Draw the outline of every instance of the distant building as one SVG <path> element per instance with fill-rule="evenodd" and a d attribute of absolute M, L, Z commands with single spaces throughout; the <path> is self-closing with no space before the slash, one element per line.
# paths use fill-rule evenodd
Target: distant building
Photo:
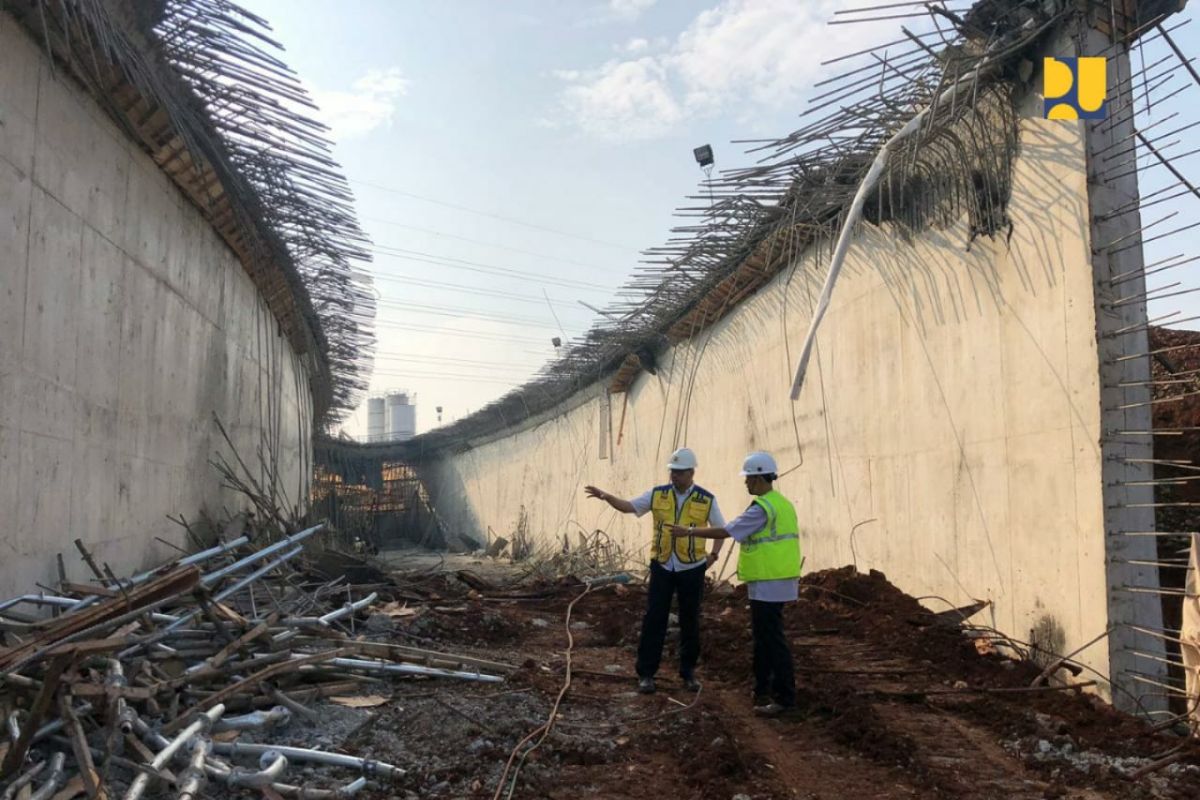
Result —
<path fill-rule="evenodd" d="M 367 438 L 368 442 L 379 442 L 385 440 L 386 427 L 385 404 L 385 398 L 381 396 L 368 398 L 368 427 Z"/>
<path fill-rule="evenodd" d="M 416 415 L 415 396 L 406 391 L 388 393 L 380 396 L 369 398 L 368 407 L 367 442 L 379 442 L 407 441 L 416 435 Z"/>

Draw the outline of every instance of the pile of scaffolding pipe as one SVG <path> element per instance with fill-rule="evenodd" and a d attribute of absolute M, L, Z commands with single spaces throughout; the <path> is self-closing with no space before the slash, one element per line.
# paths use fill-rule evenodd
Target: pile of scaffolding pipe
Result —
<path fill-rule="evenodd" d="M 132 800 L 167 791 L 183 800 L 204 800 L 268 792 L 302 800 L 341 800 L 353 797 L 373 782 L 387 782 L 405 774 L 399 766 L 353 755 L 269 743 L 284 737 L 296 717 L 319 723 L 322 709 L 305 705 L 324 697 L 358 694 L 369 684 L 414 678 L 497 683 L 516 668 L 489 660 L 354 638 L 355 618 L 364 619 L 385 592 L 376 584 L 359 594 L 342 577 L 331 581 L 309 569 L 302 557 L 306 541 L 323 528 L 318 524 L 259 547 L 260 536 L 248 534 L 128 578 L 103 577 L 83 545 L 76 543 L 96 577 L 92 585 L 70 582 L 0 601 L 0 617 L 22 637 L 0 652 L 0 692 L 9 695 L 8 708 L 38 709 L 11 713 L 3 719 L 9 749 L 1 754 L 0 798 L 52 798 L 69 784 Z M 141 756 L 114 751 L 111 745 L 133 735 L 146 742 Z M 213 740 L 249 732 L 262 744 Z M 287 776 L 291 763 L 306 764 L 303 781 Z M 356 772 L 347 779 L 336 770 Z"/>

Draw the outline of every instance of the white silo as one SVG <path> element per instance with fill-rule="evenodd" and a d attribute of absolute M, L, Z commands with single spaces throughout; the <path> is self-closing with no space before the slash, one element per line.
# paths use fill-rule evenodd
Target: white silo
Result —
<path fill-rule="evenodd" d="M 415 436 L 416 420 L 416 412 L 415 405 L 411 404 L 408 392 L 395 392 L 387 395 L 386 399 L 387 413 L 387 434 L 386 438 L 390 441 L 405 441 Z"/>
<path fill-rule="evenodd" d="M 372 442 L 385 441 L 386 427 L 385 401 L 383 397 L 373 397 L 368 399 L 367 441 Z"/>

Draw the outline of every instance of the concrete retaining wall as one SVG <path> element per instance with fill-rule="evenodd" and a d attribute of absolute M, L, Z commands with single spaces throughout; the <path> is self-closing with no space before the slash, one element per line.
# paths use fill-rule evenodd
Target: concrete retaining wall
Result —
<path fill-rule="evenodd" d="M 1010 241 L 977 239 L 968 251 L 966 221 L 946 231 L 926 231 L 908 244 L 893 231 L 863 225 L 852 247 L 799 402 L 788 401 L 790 379 L 829 257 L 810 252 L 710 331 L 670 351 L 657 377 L 642 374 L 627 396 L 614 395 L 608 413 L 598 385 L 561 413 L 430 466 L 428 477 L 435 506 L 445 521 L 475 535 L 510 532 L 524 508 L 532 531 L 545 543 L 601 527 L 645 560 L 649 523 L 616 514 L 582 492 L 589 482 L 628 497 L 666 480 L 665 460 L 676 444 L 695 448 L 701 461 L 696 480 L 714 492 L 729 518 L 749 502 L 738 473 L 743 455 L 758 448 L 772 451 L 785 472 L 777 487 L 795 501 L 801 517 L 807 571 L 851 563 L 884 571 L 898 586 L 938 609 L 986 598 L 995 604 L 977 619 L 1024 639 L 1032 634 L 1062 653 L 1104 632 L 1108 619 L 1101 439 L 1101 387 L 1090 245 L 1084 128 L 1041 119 L 1040 98 L 1031 97 L 1022 110 L 1021 150 L 1010 211 L 1015 227 Z M 611 414 L 612 456 L 601 460 L 601 413 Z M 1107 674 L 1109 655 L 1103 643 L 1082 657 Z"/>
<path fill-rule="evenodd" d="M 71 542 L 80 537 L 118 573 L 162 560 L 170 553 L 154 537 L 180 541 L 181 529 L 165 517 L 238 507 L 238 498 L 222 490 L 208 459 L 226 450 L 212 419 L 219 414 L 248 463 L 261 470 L 257 450 L 271 441 L 279 457 L 282 489 L 291 503 L 302 502 L 307 490 L 312 411 L 306 369 L 290 348 L 243 267 L 199 213 L 83 91 L 52 69 L 42 51 L 11 18 L 0 12 L 0 596 L 56 582 L 55 553 L 63 552 L 71 579 L 87 577 Z"/>

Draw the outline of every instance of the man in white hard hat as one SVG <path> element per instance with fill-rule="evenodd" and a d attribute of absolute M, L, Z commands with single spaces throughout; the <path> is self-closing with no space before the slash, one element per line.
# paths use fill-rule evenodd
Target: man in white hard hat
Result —
<path fill-rule="evenodd" d="M 692 449 L 680 448 L 673 453 L 667 466 L 670 472 L 670 483 L 656 487 L 631 500 L 620 498 L 593 486 L 584 487 L 588 496 L 603 500 L 616 510 L 641 516 L 652 511 L 653 529 L 647 608 L 644 616 L 637 654 L 636 671 L 639 678 L 638 691 L 647 695 L 656 691 L 655 676 L 660 664 L 673 594 L 678 596 L 680 639 L 680 675 L 689 691 L 699 691 L 700 685 L 694 675 L 700 649 L 700 609 L 706 568 L 716 561 L 722 542 L 717 542 L 708 554 L 705 539 L 676 538 L 669 533 L 672 525 L 724 525 L 724 519 L 712 494 L 693 482 L 697 461 Z"/>
<path fill-rule="evenodd" d="M 765 716 L 776 715 L 794 706 L 796 693 L 793 662 L 782 619 L 783 604 L 797 600 L 800 568 L 799 528 L 794 506 L 772 486 L 777 478 L 777 466 L 770 453 L 756 452 L 746 456 L 741 473 L 753 501 L 745 512 L 727 524 L 701 528 L 679 524 L 672 526 L 672 535 L 683 541 L 701 537 L 720 541 L 731 537 L 739 543 L 738 578 L 747 584 L 753 637 L 754 711 Z"/>

